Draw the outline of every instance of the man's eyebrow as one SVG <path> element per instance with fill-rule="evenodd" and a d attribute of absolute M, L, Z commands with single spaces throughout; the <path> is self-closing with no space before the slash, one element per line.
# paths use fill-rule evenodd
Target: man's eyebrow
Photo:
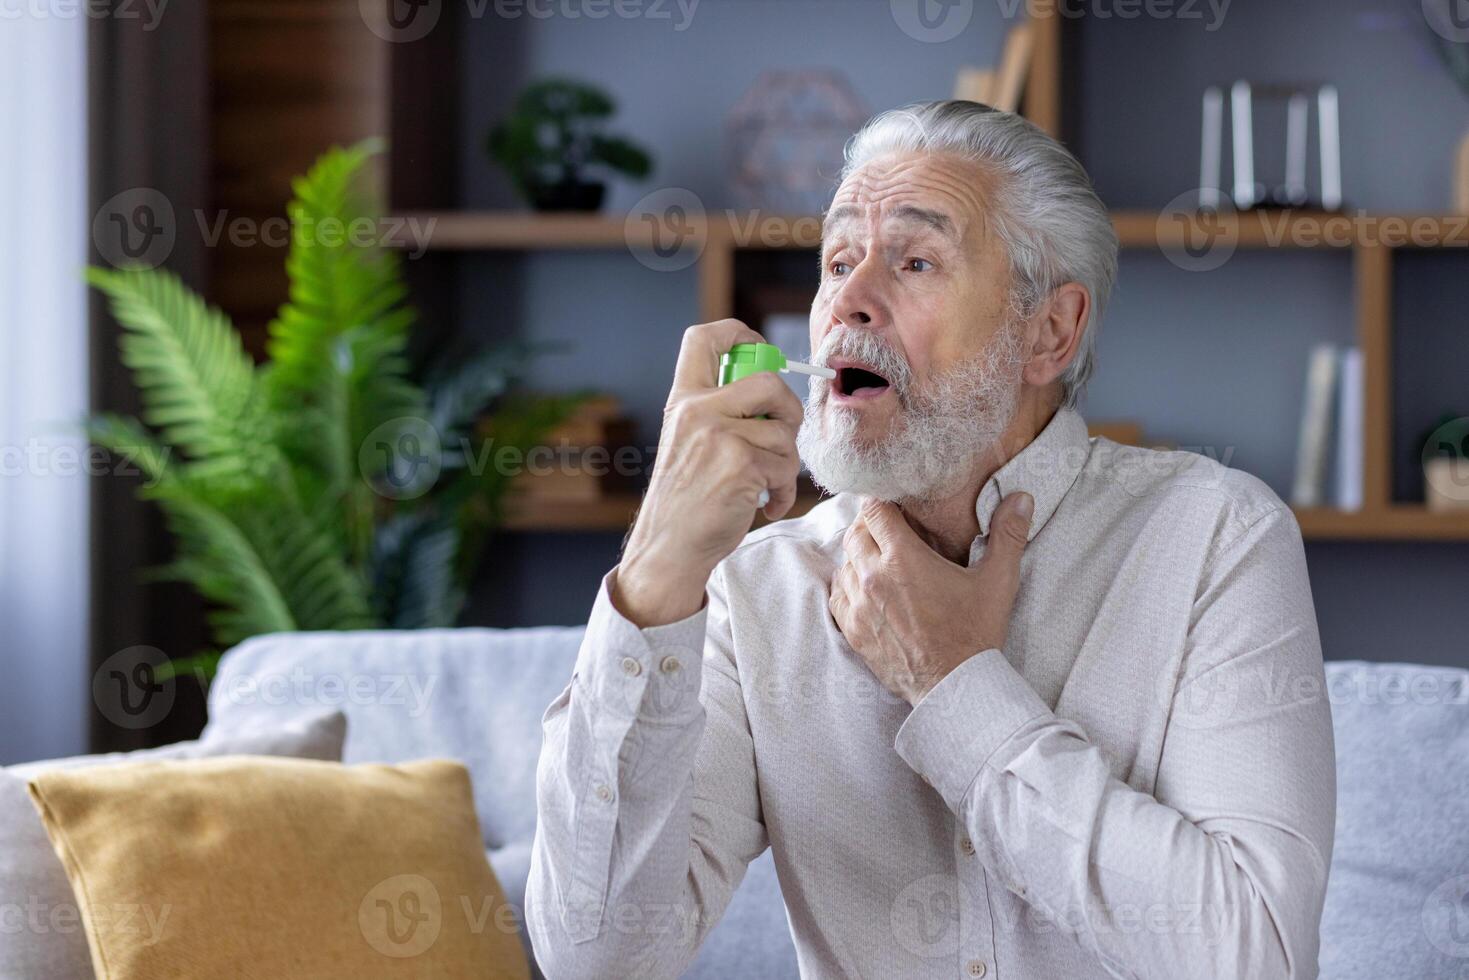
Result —
<path fill-rule="evenodd" d="M 954 224 L 948 216 L 941 212 L 913 205 L 901 205 L 889 212 L 887 218 L 923 224 L 951 239 L 958 238 Z M 862 211 L 857 207 L 849 204 L 832 208 L 825 216 L 822 229 L 822 237 L 826 238 L 838 228 L 859 217 Z"/>
<path fill-rule="evenodd" d="M 890 217 L 904 219 L 917 222 L 928 226 L 948 237 L 953 238 L 957 237 L 954 225 L 947 215 L 940 212 L 912 205 L 904 205 L 896 208 L 890 213 Z"/>
<path fill-rule="evenodd" d="M 837 206 L 828 211 L 823 220 L 822 229 L 822 235 L 823 239 L 832 233 L 838 227 L 851 221 L 860 215 L 860 209 L 854 205 L 847 204 Z"/>

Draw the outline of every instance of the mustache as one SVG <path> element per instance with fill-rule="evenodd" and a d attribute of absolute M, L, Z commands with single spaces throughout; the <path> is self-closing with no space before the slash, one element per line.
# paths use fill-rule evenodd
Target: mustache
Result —
<path fill-rule="evenodd" d="M 886 378 L 900 400 L 905 403 L 913 382 L 912 370 L 905 356 L 886 339 L 871 331 L 842 328 L 829 332 L 812 356 L 812 363 L 825 368 L 832 357 L 843 357 L 858 361 L 869 366 L 877 373 Z M 810 390 L 813 398 L 824 398 L 827 388 L 832 382 L 812 377 Z"/>

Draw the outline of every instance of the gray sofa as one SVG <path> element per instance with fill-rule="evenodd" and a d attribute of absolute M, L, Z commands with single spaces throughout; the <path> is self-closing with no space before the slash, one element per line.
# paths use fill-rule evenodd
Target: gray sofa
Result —
<path fill-rule="evenodd" d="M 581 636 L 580 628 L 288 634 L 253 639 L 228 653 L 210 695 L 209 737 L 338 707 L 349 719 L 344 759 L 348 763 L 446 757 L 461 760 L 471 771 L 487 853 L 513 904 L 522 903 L 535 821 L 534 781 L 542 712 L 569 679 Z M 1321 975 L 1335 980 L 1469 978 L 1469 672 L 1446 668 L 1353 662 L 1328 664 L 1328 685 L 1336 728 L 1339 794 L 1336 844 L 1322 931 Z M 770 852 L 755 861 L 733 901 L 686 976 L 714 980 L 796 978 L 794 954 Z"/>

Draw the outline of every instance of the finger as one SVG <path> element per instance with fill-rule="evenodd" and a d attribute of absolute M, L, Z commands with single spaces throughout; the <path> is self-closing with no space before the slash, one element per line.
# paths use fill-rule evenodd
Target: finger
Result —
<path fill-rule="evenodd" d="M 1021 558 L 1026 547 L 1034 506 L 1033 498 L 1025 492 L 1015 492 L 1004 498 L 996 509 L 991 519 L 985 554 L 980 563 L 984 575 L 993 581 L 993 587 L 1000 588 L 1018 583 Z"/>
<path fill-rule="evenodd" d="M 783 456 L 798 458 L 798 453 L 795 434 L 785 423 L 773 420 L 751 418 L 733 420 L 729 423 L 730 429 L 752 445 Z"/>
<path fill-rule="evenodd" d="M 868 497 L 863 504 L 862 513 L 872 537 L 883 554 L 895 553 L 922 542 L 895 504 Z"/>
<path fill-rule="evenodd" d="M 804 405 L 780 376 L 776 372 L 762 371 L 745 377 L 718 389 L 717 395 L 710 396 L 719 403 L 724 414 L 735 417 L 748 418 L 763 416 L 787 425 L 795 432 L 804 417 Z"/>
<path fill-rule="evenodd" d="M 762 343 L 765 339 L 741 321 L 732 318 L 691 326 L 684 332 L 674 376 L 673 391 L 686 391 L 718 388 L 719 358 L 738 343 Z"/>
<path fill-rule="evenodd" d="M 752 510 L 760 507 L 769 516 L 774 511 L 783 516 L 795 502 L 799 459 L 751 446 L 750 445 L 729 479 L 746 490 Z M 770 499 L 762 508 L 758 501 L 760 491 L 769 491 Z"/>
<path fill-rule="evenodd" d="M 844 537 L 844 549 L 850 562 L 865 564 L 880 559 L 881 552 L 863 517 L 859 516 L 849 528 Z"/>
<path fill-rule="evenodd" d="M 845 633 L 849 620 L 851 604 L 851 595 L 848 585 L 847 577 L 850 571 L 850 564 L 844 563 L 833 577 L 828 604 L 828 608 L 839 628 Z"/>

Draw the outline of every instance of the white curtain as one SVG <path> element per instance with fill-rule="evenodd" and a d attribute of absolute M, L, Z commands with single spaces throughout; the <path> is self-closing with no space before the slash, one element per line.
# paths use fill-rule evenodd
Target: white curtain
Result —
<path fill-rule="evenodd" d="M 88 410 L 87 304 L 80 275 L 88 256 L 86 41 L 86 4 L 0 4 L 0 764 L 76 753 L 85 749 L 91 687 L 88 665 L 88 460 L 76 426 Z"/>

